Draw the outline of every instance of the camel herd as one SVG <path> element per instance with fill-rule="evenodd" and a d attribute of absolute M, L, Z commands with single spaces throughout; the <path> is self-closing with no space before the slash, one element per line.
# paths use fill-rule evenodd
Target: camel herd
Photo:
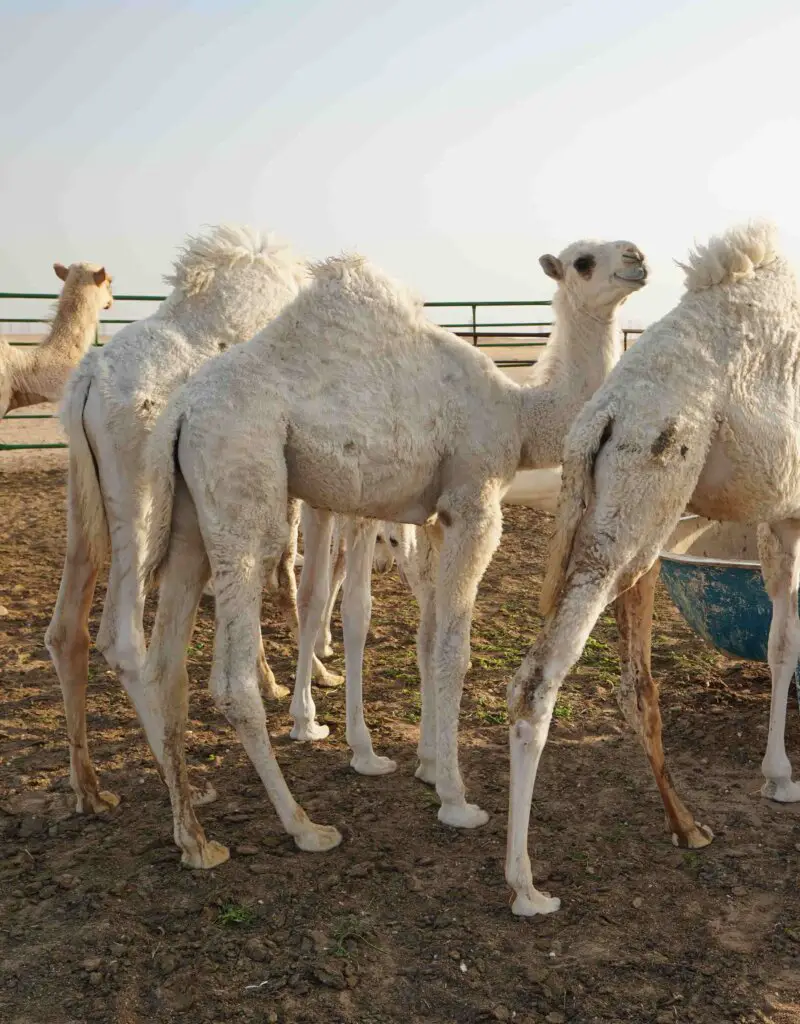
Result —
<path fill-rule="evenodd" d="M 624 355 L 617 317 L 622 302 L 646 285 L 649 271 L 643 252 L 630 241 L 579 241 L 539 262 L 556 286 L 552 338 L 526 383 L 512 382 L 485 354 L 427 319 L 417 298 L 358 255 L 310 263 L 250 228 L 219 226 L 185 242 L 168 280 L 173 290 L 152 316 L 122 328 L 104 348 L 90 347 L 100 310 L 111 305 L 111 279 L 101 266 L 54 267 L 65 283 L 50 335 L 23 360 L 8 346 L 0 347 L 0 412 L 63 395 L 62 418 L 69 440 L 66 553 L 58 600 L 45 638 L 63 693 L 70 752 L 70 778 L 79 812 L 102 813 L 119 799 L 101 788 L 89 754 L 86 721 L 90 609 L 99 568 L 111 562 L 97 645 L 129 694 L 170 793 L 176 844 L 186 865 L 208 869 L 228 860 L 227 848 L 207 839 L 194 810 L 216 794 L 189 784 L 184 749 L 188 705 L 186 655 L 201 595 L 211 586 L 217 612 L 210 686 L 215 702 L 235 729 L 285 828 L 300 849 L 322 852 L 342 841 L 336 827 L 313 823 L 294 799 L 271 748 L 262 694 L 285 697 L 266 661 L 259 622 L 262 589 L 269 586 L 297 640 L 297 670 L 290 710 L 294 740 L 324 740 L 329 730 L 317 721 L 311 686 L 338 683 L 322 662 L 330 653 L 330 614 L 340 585 L 346 669 L 347 737 L 353 770 L 368 775 L 389 775 L 397 764 L 375 752 L 365 718 L 362 665 L 371 612 L 371 572 L 396 562 L 421 611 L 417 643 L 422 708 L 416 777 L 437 790 L 440 822 L 458 828 L 479 828 L 489 816 L 468 799 L 458 760 L 459 713 L 476 593 L 502 534 L 501 506 L 518 471 L 563 466 L 563 481 L 543 596 L 544 628 L 508 686 L 511 779 L 506 874 L 516 915 L 553 913 L 560 901 L 534 889 L 527 844 L 535 777 L 560 685 L 578 657 L 601 611 L 614 601 L 623 654 L 618 702 L 649 758 L 675 844 L 696 849 L 713 840 L 676 793 L 664 760 L 657 687 L 650 672 L 650 635 L 658 553 L 686 508 L 710 518 L 758 523 L 762 565 L 774 610 L 769 645 L 772 697 L 763 794 L 781 802 L 800 799 L 783 743 L 787 693 L 800 653 L 797 582 L 800 575 L 800 291 L 769 224 L 733 228 L 688 256 L 684 297 Z M 157 583 L 160 600 L 148 646 L 143 623 L 145 595 Z M 294 574 L 301 521 L 304 558 L 298 587 Z"/>

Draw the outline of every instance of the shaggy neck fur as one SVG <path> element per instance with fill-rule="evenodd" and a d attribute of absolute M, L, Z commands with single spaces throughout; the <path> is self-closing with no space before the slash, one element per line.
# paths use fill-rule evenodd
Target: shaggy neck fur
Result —
<path fill-rule="evenodd" d="M 563 441 L 573 421 L 585 402 L 602 384 L 622 354 L 622 337 L 617 325 L 616 309 L 593 311 L 580 304 L 570 292 L 560 288 L 553 300 L 555 322 L 550 341 L 521 391 L 522 445 L 520 469 L 557 467 L 561 463 Z"/>
<path fill-rule="evenodd" d="M 99 315 L 96 285 L 78 280 L 67 282 L 59 299 L 49 333 L 43 342 L 34 349 L 12 349 L 12 393 L 9 410 L 43 401 L 55 401 L 60 398 L 69 375 L 78 364 L 94 340 Z"/>

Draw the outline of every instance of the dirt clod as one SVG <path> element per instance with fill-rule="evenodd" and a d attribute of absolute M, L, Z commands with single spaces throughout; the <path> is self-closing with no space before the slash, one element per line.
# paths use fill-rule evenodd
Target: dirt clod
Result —
<path fill-rule="evenodd" d="M 269 959 L 269 952 L 262 942 L 257 938 L 250 938 L 244 945 L 244 953 L 252 960 L 258 962 L 263 962 Z"/>

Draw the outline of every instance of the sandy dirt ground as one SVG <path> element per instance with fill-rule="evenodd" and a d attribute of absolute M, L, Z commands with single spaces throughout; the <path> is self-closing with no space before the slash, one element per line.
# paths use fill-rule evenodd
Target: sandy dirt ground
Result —
<path fill-rule="evenodd" d="M 347 766 L 343 691 L 316 691 L 319 717 L 332 728 L 328 742 L 297 746 L 289 740 L 288 700 L 267 706 L 277 756 L 296 795 L 316 820 L 339 826 L 345 842 L 325 856 L 299 853 L 284 834 L 244 752 L 206 690 L 213 643 L 213 603 L 204 599 L 188 657 L 192 688 L 188 748 L 192 770 L 212 779 L 220 799 L 199 812 L 210 836 L 231 846 L 232 860 L 209 874 L 184 870 L 172 841 L 170 807 L 129 702 L 100 656 L 91 652 L 88 735 L 103 785 L 121 795 L 120 807 L 100 819 L 72 814 L 61 695 L 43 640 L 59 584 L 64 544 L 65 456 L 61 453 L 0 454 L 0 679 L 0 1020 L 6 1024 L 170 1024 L 247 1022 L 381 1024 L 392 1022 L 668 1022 L 789 1024 L 800 1020 L 800 806 L 778 806 L 759 798 L 759 765 L 766 737 L 769 683 L 766 666 L 726 661 L 692 634 L 661 591 L 658 600 L 653 663 L 662 686 L 666 746 L 678 787 L 717 839 L 697 854 L 671 847 L 656 789 L 635 739 L 624 727 L 613 700 L 618 670 L 615 625 L 604 615 L 562 692 L 537 783 L 531 828 L 536 884 L 562 897 L 563 911 L 549 918 L 513 919 L 503 872 L 508 773 L 504 687 L 541 624 L 535 611 L 551 519 L 527 508 L 507 510 L 504 539 L 479 592 L 462 714 L 462 763 L 470 794 L 492 813 L 487 826 L 464 834 L 437 824 L 435 795 L 413 777 L 420 705 L 414 649 L 417 609 L 396 573 L 374 579 L 374 618 L 364 667 L 367 710 L 376 748 L 400 764 L 395 776 L 360 778 Z M 280 682 L 291 683 L 295 646 L 265 598 L 262 622 L 267 654 Z M 788 750 L 799 755 L 797 707 L 789 713 Z M 334 667 L 342 668 L 340 626 L 336 618 Z M 104 584 L 101 579 L 90 628 L 96 630 Z"/>

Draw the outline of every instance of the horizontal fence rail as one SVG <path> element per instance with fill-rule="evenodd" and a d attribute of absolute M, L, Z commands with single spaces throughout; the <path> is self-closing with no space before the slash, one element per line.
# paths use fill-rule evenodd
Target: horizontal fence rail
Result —
<path fill-rule="evenodd" d="M 519 358 L 501 357 L 494 359 L 497 365 L 505 369 L 529 367 L 535 364 L 537 351 L 546 345 L 552 326 L 552 320 L 537 319 L 525 320 L 511 319 L 495 322 L 485 322 L 478 315 L 488 309 L 513 309 L 531 307 L 541 310 L 539 317 L 551 306 L 551 300 L 468 300 L 464 301 L 432 301 L 424 304 L 438 324 L 491 354 L 494 349 L 519 350 Z M 104 331 L 103 327 L 116 327 L 136 321 L 140 317 L 118 318 L 101 318 L 93 344 L 100 346 L 113 337 L 113 332 Z M 51 318 L 39 316 L 5 316 L 0 313 L 0 333 L 7 330 L 6 325 L 48 324 Z M 46 293 L 0 292 L 0 301 L 13 300 L 51 301 L 59 298 L 57 294 Z M 7 450 L 62 449 L 68 446 L 63 442 L 14 444 L 0 442 L 0 452 Z M 162 302 L 166 296 L 131 294 L 114 294 L 114 302 L 155 303 Z M 14 412 L 4 418 L 3 422 L 18 420 L 44 420 L 56 418 L 50 414 Z M 27 336 L 16 334 L 9 344 L 22 347 L 31 347 L 39 344 L 40 339 L 22 340 Z M 623 333 L 624 347 L 627 348 L 629 336 L 641 333 L 640 329 L 624 329 Z M 456 322 L 442 322 L 440 317 L 456 317 Z"/>

